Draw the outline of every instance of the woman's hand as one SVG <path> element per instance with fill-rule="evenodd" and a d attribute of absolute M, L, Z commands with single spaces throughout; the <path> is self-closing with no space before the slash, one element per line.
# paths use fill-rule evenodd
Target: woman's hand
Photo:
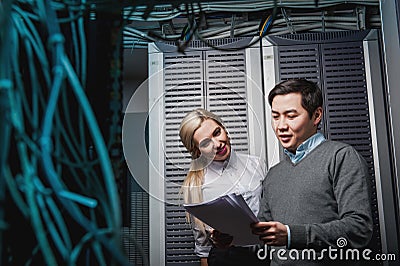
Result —
<path fill-rule="evenodd" d="M 208 266 L 207 257 L 204 257 L 200 259 L 200 265 L 203 266 Z"/>
<path fill-rule="evenodd" d="M 210 237 L 210 239 L 214 246 L 218 248 L 227 248 L 232 245 L 231 244 L 233 240 L 233 236 L 226 234 L 214 229 L 215 230 L 212 230 Z"/>

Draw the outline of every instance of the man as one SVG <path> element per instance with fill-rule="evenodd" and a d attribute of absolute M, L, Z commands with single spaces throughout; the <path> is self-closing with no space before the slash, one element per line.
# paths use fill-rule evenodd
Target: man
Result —
<path fill-rule="evenodd" d="M 322 101 L 322 93 L 315 83 L 302 79 L 294 79 L 281 82 L 274 87 L 270 93 L 268 98 L 272 111 L 272 126 L 277 137 L 284 149 L 285 158 L 270 169 L 263 183 L 263 194 L 260 204 L 259 223 L 252 225 L 253 232 L 270 247 L 271 265 L 325 265 L 329 263 L 338 264 L 337 259 L 341 259 L 340 264 L 349 263 L 343 252 L 340 258 L 340 248 L 361 249 L 368 244 L 372 235 L 372 217 L 370 205 L 369 176 L 366 161 L 350 145 L 339 142 L 326 140 L 322 134 L 316 132 L 323 114 Z"/>

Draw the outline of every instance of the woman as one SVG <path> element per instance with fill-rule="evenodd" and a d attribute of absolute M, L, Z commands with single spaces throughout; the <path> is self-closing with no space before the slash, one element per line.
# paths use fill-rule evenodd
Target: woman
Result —
<path fill-rule="evenodd" d="M 259 202 L 261 194 L 261 184 L 266 174 L 266 166 L 264 161 L 255 156 L 235 152 L 231 146 L 229 135 L 221 119 L 216 115 L 204 109 L 196 109 L 185 116 L 180 125 L 180 139 L 192 157 L 191 166 L 181 188 L 185 203 L 197 203 L 211 200 L 230 193 L 241 193 L 252 211 L 257 215 L 259 208 Z M 201 265 L 246 265 L 266 265 L 256 257 L 256 246 L 237 247 L 226 245 L 224 235 L 218 232 L 211 234 L 212 229 L 208 227 L 194 217 L 189 217 L 192 223 L 195 241 L 195 252 L 201 259 Z M 218 241 L 213 245 L 211 241 L 212 237 Z M 232 240 L 228 238 L 228 244 Z"/>

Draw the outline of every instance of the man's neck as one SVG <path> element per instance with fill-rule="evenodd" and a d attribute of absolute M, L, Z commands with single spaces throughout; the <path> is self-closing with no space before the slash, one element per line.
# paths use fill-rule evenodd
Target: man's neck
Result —
<path fill-rule="evenodd" d="M 296 163 L 300 161 L 309 153 L 316 147 L 320 144 L 325 141 L 325 137 L 320 133 L 316 133 L 311 136 L 306 140 L 298 146 L 294 152 L 286 149 L 285 148 L 284 152 L 290 159 L 293 163 Z"/>

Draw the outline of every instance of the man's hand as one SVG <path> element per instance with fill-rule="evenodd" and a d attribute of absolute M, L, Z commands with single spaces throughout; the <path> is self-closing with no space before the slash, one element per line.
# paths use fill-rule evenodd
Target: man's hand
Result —
<path fill-rule="evenodd" d="M 254 234 L 259 235 L 260 238 L 265 244 L 275 246 L 283 246 L 287 245 L 288 237 L 287 229 L 285 225 L 279 222 L 273 221 L 269 221 L 271 222 L 259 222 L 251 225 L 252 231 Z"/>
<path fill-rule="evenodd" d="M 219 232 L 220 231 L 213 229 L 210 236 L 210 240 L 212 241 L 213 245 L 217 247 L 218 248 L 228 248 L 231 244 L 233 240 L 233 238 L 231 235 Z"/>

